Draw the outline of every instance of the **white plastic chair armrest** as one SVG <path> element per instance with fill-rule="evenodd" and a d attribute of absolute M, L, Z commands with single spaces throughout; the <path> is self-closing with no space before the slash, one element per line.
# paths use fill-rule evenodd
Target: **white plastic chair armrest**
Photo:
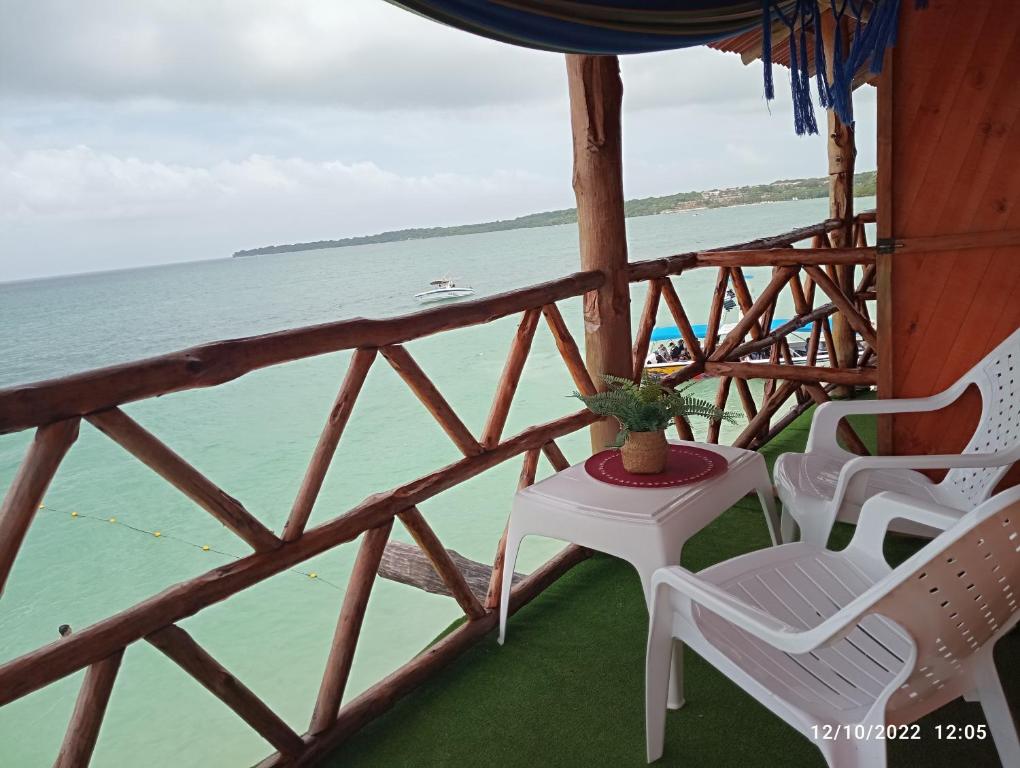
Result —
<path fill-rule="evenodd" d="M 1003 466 L 1014 463 L 1020 458 L 1018 449 L 996 453 L 976 453 L 890 456 L 860 456 L 849 460 L 842 466 L 837 482 L 830 508 L 834 521 L 843 502 L 851 481 L 856 474 L 862 471 L 880 469 L 940 469 L 963 468 L 985 468 Z"/>
<path fill-rule="evenodd" d="M 951 387 L 930 397 L 914 398 L 866 400 L 832 401 L 819 405 L 813 415 L 806 448 L 807 452 L 834 448 L 843 453 L 848 453 L 840 448 L 836 440 L 837 428 L 840 420 L 850 415 L 871 415 L 924 412 L 938 410 L 954 403 L 967 388 L 959 382 Z"/>
<path fill-rule="evenodd" d="M 964 513 L 957 510 L 903 494 L 892 492 L 882 492 L 870 498 L 863 504 L 854 537 L 846 550 L 848 554 L 858 553 L 871 559 L 885 562 L 882 547 L 889 526 L 893 520 L 904 519 L 912 521 L 940 530 L 948 530 L 960 520 Z"/>
<path fill-rule="evenodd" d="M 667 586 L 684 596 L 692 603 L 697 603 L 741 629 L 782 651 L 795 654 L 807 653 L 826 643 L 846 629 L 860 615 L 860 611 L 848 611 L 844 609 L 810 630 L 801 629 L 791 626 L 678 565 L 657 569 L 652 578 L 652 594 L 657 597 L 661 587 Z M 693 620 L 688 604 L 685 618 Z"/>

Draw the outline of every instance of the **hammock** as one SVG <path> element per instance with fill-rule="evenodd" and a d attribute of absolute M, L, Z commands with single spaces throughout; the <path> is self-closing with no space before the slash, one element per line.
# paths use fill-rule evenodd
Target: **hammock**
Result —
<path fill-rule="evenodd" d="M 548 51 L 602 55 L 643 53 L 696 46 L 761 29 L 764 89 L 766 99 L 774 98 L 772 67 L 772 26 L 783 24 L 791 31 L 788 39 L 795 128 L 798 135 L 818 133 L 811 90 L 810 61 L 814 56 L 815 84 L 820 105 L 834 110 L 846 124 L 853 124 L 851 91 L 855 74 L 867 66 L 874 75 L 880 72 L 885 51 L 895 40 L 900 0 L 828 0 L 837 23 L 846 14 L 853 33 L 847 51 L 837 34 L 834 49 L 832 79 L 827 78 L 821 34 L 808 35 L 809 30 L 819 30 L 821 12 L 818 0 L 610 0 L 388 0 L 394 4 L 453 27 L 502 42 Z M 918 7 L 927 6 L 927 0 L 915 0 Z"/>

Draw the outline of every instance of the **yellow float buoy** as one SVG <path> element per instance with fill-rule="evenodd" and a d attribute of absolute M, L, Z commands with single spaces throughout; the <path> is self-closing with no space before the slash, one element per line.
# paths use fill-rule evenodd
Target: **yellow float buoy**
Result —
<path fill-rule="evenodd" d="M 201 547 L 202 551 L 209 551 L 210 549 L 211 548 L 207 545 L 202 545 Z"/>
<path fill-rule="evenodd" d="M 79 515 L 80 514 L 76 511 L 72 511 L 70 514 L 72 518 L 77 518 Z"/>
<path fill-rule="evenodd" d="M 116 523 L 117 521 L 116 517 L 110 517 L 109 520 L 110 523 Z"/>
<path fill-rule="evenodd" d="M 161 531 L 156 531 L 152 533 L 156 538 L 161 537 Z"/>
<path fill-rule="evenodd" d="M 317 573 L 315 572 L 311 572 L 308 574 L 309 578 L 315 579 L 316 577 L 317 579 Z"/>

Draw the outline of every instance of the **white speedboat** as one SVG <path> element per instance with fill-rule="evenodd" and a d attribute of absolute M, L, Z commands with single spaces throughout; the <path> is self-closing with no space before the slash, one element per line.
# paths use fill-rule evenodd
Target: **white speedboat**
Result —
<path fill-rule="evenodd" d="M 431 281 L 429 290 L 416 294 L 415 298 L 422 303 L 432 302 L 463 298 L 474 294 L 475 292 L 471 287 L 463 286 L 458 286 L 453 278 L 444 278 Z"/>

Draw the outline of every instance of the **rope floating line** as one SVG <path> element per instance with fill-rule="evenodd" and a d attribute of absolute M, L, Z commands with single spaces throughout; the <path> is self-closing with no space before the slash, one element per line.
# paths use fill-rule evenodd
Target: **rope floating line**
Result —
<path fill-rule="evenodd" d="M 148 537 L 171 540 L 192 547 L 201 551 L 220 555 L 237 560 L 241 559 L 241 555 L 214 548 L 207 544 L 199 544 L 177 536 L 166 533 L 160 529 L 150 530 L 142 528 L 123 522 L 114 516 L 108 517 L 102 517 L 75 510 L 67 511 L 40 504 L 39 509 L 59 515 L 67 515 L 73 519 L 83 518 L 98 522 L 116 525 Z M 290 567 L 287 571 L 327 585 L 339 591 L 343 591 L 342 587 L 323 577 L 317 571 L 304 571 Z"/>

